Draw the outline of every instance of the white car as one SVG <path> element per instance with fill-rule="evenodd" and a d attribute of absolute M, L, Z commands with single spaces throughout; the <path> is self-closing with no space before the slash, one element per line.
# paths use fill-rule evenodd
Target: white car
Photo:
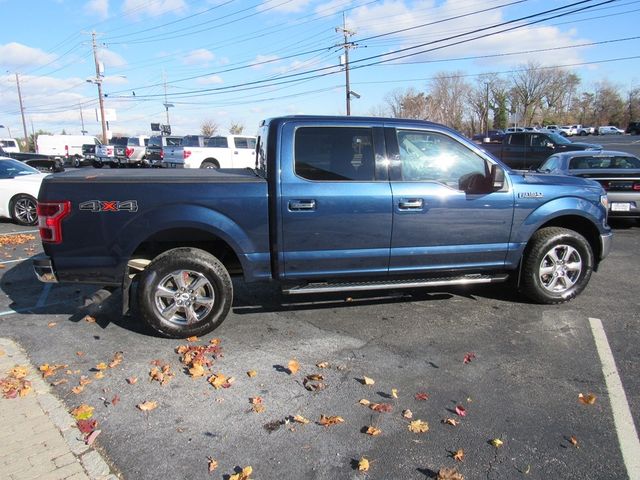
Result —
<path fill-rule="evenodd" d="M 7 157 L 0 157 L 0 217 L 10 218 L 16 223 L 22 225 L 36 225 L 38 220 L 37 215 L 37 198 L 42 181 L 47 175 L 24 163 Z"/>
<path fill-rule="evenodd" d="M 614 126 L 602 126 L 598 127 L 598 135 L 621 135 L 625 133 L 624 130 L 618 128 Z"/>

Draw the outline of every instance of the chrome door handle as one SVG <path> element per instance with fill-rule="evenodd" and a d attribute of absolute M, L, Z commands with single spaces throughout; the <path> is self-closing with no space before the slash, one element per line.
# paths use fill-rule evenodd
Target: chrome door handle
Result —
<path fill-rule="evenodd" d="M 422 209 L 423 207 L 423 199 L 409 199 L 407 200 L 403 200 L 399 202 L 399 208 L 403 210 L 409 210 Z"/>
<path fill-rule="evenodd" d="M 290 211 L 315 210 L 316 206 L 315 200 L 292 200 L 288 202 L 288 207 Z"/>

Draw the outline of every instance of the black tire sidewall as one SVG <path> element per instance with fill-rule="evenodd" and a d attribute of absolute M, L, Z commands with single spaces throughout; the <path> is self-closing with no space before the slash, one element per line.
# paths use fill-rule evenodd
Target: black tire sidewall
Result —
<path fill-rule="evenodd" d="M 137 293 L 137 306 L 143 322 L 160 335 L 171 338 L 183 338 L 195 335 L 203 335 L 217 328 L 227 316 L 233 300 L 233 287 L 228 273 L 224 266 L 212 255 L 200 249 L 188 248 L 177 248 L 164 253 L 155 258 L 141 275 Z M 177 270 L 191 270 L 203 274 L 210 282 L 214 290 L 216 301 L 212 310 L 202 321 L 189 325 L 180 326 L 169 322 L 162 318 L 155 308 L 154 294 L 160 281 L 167 275 Z"/>
<path fill-rule="evenodd" d="M 11 216 L 13 221 L 18 224 L 24 226 L 30 226 L 37 225 L 38 222 L 37 215 L 35 221 L 30 223 L 26 223 L 20 220 L 17 216 L 15 210 L 17 202 L 22 199 L 25 198 L 33 202 L 34 206 L 37 206 L 37 202 L 35 198 L 30 195 L 26 194 L 20 194 L 11 199 L 10 210 Z"/>
<path fill-rule="evenodd" d="M 582 292 L 588 283 L 593 272 L 594 258 L 591 247 L 586 239 L 578 233 L 564 228 L 550 227 L 538 231 L 532 238 L 525 254 L 522 274 L 521 291 L 529 298 L 539 303 L 552 304 L 567 302 Z M 576 249 L 581 256 L 582 264 L 582 270 L 578 279 L 572 287 L 564 292 L 556 294 L 547 290 L 542 284 L 539 277 L 539 267 L 543 258 L 554 246 L 560 244 L 569 245 Z"/>

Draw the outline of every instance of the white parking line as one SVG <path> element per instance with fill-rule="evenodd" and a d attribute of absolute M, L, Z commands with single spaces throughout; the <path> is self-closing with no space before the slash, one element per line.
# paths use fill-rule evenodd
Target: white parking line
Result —
<path fill-rule="evenodd" d="M 601 320 L 596 318 L 589 318 L 591 328 L 600 359 L 613 413 L 614 421 L 622 455 L 627 471 L 630 480 L 640 480 L 640 443 L 623 386 Z"/>
<path fill-rule="evenodd" d="M 37 229 L 34 230 L 30 230 L 11 232 L 4 233 L 1 235 L 14 235 L 30 233 L 36 233 L 40 231 Z"/>
<path fill-rule="evenodd" d="M 7 264 L 19 262 L 26 260 L 29 260 L 29 258 L 19 258 L 21 259 L 16 259 L 4 261 L 1 261 L 0 264 Z"/>

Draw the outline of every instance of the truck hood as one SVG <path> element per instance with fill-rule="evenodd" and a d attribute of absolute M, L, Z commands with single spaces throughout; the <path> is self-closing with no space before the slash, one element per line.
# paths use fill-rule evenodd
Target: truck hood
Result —
<path fill-rule="evenodd" d="M 595 192 L 604 191 L 599 183 L 594 180 L 591 180 L 587 178 L 564 175 L 559 175 L 548 173 L 527 172 L 516 176 L 521 179 L 520 184 L 530 186 L 543 185 L 547 186 L 570 187 L 575 189 L 586 188 Z"/>
<path fill-rule="evenodd" d="M 559 145 L 558 148 L 566 150 L 601 150 L 603 149 L 602 145 L 598 144 L 585 143 L 581 142 L 573 142 L 569 145 Z"/>

